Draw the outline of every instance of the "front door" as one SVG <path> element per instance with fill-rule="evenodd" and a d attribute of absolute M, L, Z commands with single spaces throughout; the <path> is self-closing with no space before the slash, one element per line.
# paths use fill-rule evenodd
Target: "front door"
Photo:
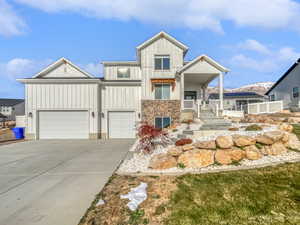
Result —
<path fill-rule="evenodd" d="M 184 99 L 187 100 L 196 100 L 197 98 L 197 92 L 195 91 L 185 91 L 184 94 Z"/>

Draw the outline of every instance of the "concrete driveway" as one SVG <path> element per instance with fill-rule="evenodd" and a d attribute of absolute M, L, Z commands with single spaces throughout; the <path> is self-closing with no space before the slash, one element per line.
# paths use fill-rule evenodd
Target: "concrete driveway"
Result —
<path fill-rule="evenodd" d="M 80 140 L 66 140 L 62 141 L 52 140 L 46 141 L 32 141 L 0 146 L 0 225 L 77 225 L 80 219 L 84 214 L 86 210 L 94 199 L 95 195 L 100 192 L 107 180 L 111 175 L 130 147 L 135 140 L 110 140 L 102 141 Z"/>

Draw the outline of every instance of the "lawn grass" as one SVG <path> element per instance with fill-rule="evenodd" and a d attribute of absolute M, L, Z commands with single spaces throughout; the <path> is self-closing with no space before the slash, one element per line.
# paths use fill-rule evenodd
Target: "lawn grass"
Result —
<path fill-rule="evenodd" d="M 145 224 L 154 225 L 227 225 L 300 225 L 300 163 L 291 163 L 274 167 L 270 167 L 250 170 L 205 174 L 189 174 L 176 177 L 170 176 L 140 176 L 132 177 L 115 175 L 110 180 L 91 206 L 87 213 L 80 223 L 80 225 L 137 225 Z M 138 186 L 142 181 L 148 184 L 147 192 L 148 196 L 146 200 L 141 204 L 136 212 L 131 212 L 126 205 L 128 200 L 120 199 L 120 194 L 127 194 L 130 190 L 130 188 Z M 106 203 L 100 206 L 95 206 L 98 198 L 102 198 Z"/>
<path fill-rule="evenodd" d="M 234 225 L 246 225 L 262 224 L 266 225 L 293 224 L 300 224 L 300 162 L 293 164 L 287 164 L 275 167 L 271 167 L 252 170 L 211 174 L 191 175 L 184 175 L 177 178 L 177 190 L 172 194 L 169 203 L 165 206 L 170 213 L 164 220 L 166 225 L 215 225 L 219 224 Z"/>
<path fill-rule="evenodd" d="M 295 133 L 300 140 L 300 124 L 294 124 L 293 126 L 294 130 L 293 128 L 293 133 Z"/>

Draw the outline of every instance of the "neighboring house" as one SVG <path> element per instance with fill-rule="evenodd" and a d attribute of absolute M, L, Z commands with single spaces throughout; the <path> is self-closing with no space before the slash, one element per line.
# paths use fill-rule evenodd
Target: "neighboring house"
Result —
<path fill-rule="evenodd" d="M 266 101 L 266 97 L 255 92 L 227 92 L 229 93 L 224 93 L 224 109 L 229 110 L 246 110 L 248 104 L 262 102 Z M 213 93 L 209 95 L 209 102 L 212 103 L 219 101 L 219 94 L 217 93 Z"/>
<path fill-rule="evenodd" d="M 0 98 L 0 113 L 7 117 L 6 119 L 9 120 L 15 120 L 17 115 L 24 115 L 25 113 L 25 104 L 24 99 L 10 99 Z"/>
<path fill-rule="evenodd" d="M 228 70 L 206 55 L 202 55 L 189 62 L 185 62 L 184 58 L 189 48 L 163 31 L 136 47 L 137 61 L 104 61 L 104 77 L 100 79 L 95 77 L 84 71 L 65 58 L 60 59 L 31 78 L 18 80 L 25 83 L 26 99 L 26 112 L 27 122 L 26 137 L 33 139 L 62 138 L 135 138 L 136 133 L 135 129 L 138 121 L 144 121 L 154 125 L 159 128 L 166 127 L 174 123 L 179 123 L 181 112 L 187 108 L 197 110 L 197 104 L 201 104 L 206 95 L 206 89 L 209 83 L 216 78 L 219 78 L 220 109 L 223 109 L 223 76 Z"/>
<path fill-rule="evenodd" d="M 300 76 L 300 69 L 299 65 L 300 59 L 298 59 L 288 70 L 266 93 L 266 95 L 268 95 L 270 101 L 278 101 L 282 100 L 283 102 L 283 106 L 285 109 L 293 107 L 299 107 L 299 100 Z"/>

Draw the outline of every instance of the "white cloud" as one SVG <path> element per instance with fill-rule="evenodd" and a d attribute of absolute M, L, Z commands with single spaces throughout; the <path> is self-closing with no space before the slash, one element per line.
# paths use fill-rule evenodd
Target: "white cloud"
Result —
<path fill-rule="evenodd" d="M 0 0 L 0 35 L 7 36 L 19 35 L 23 33 L 25 28 L 26 28 L 26 25 L 22 18 L 16 14 L 10 5 L 4 0 Z"/>
<path fill-rule="evenodd" d="M 268 47 L 257 41 L 252 39 L 249 39 L 245 41 L 239 44 L 238 43 L 238 47 L 242 49 L 254 51 L 263 54 L 267 54 L 267 55 L 271 54 L 271 50 Z"/>
<path fill-rule="evenodd" d="M 8 79 L 15 80 L 16 78 L 20 78 L 31 77 L 52 62 L 53 61 L 49 59 L 43 60 L 34 60 L 23 58 L 14 58 L 6 62 L 0 62 L 0 75 L 2 75 L 8 78 Z"/>
<path fill-rule="evenodd" d="M 262 54 L 257 56 L 251 54 L 251 58 L 242 53 L 235 55 L 229 60 L 231 65 L 261 72 L 271 72 L 279 68 L 284 65 L 295 62 L 300 56 L 300 52 L 298 52 L 294 49 L 290 47 L 283 47 L 276 49 L 272 48 L 272 49 L 261 43 L 256 40 L 249 39 L 245 41 L 231 47 L 233 48 L 249 50 L 258 53 Z"/>
<path fill-rule="evenodd" d="M 300 58 L 300 52 L 296 52 L 293 48 L 289 47 L 284 47 L 280 49 L 277 54 L 278 54 L 278 56 L 279 60 L 284 61 L 296 61 L 296 59 Z"/>
<path fill-rule="evenodd" d="M 270 59 L 259 60 L 249 57 L 246 56 L 242 54 L 240 54 L 233 56 L 231 59 L 231 64 L 234 66 L 245 68 L 261 72 L 269 72 L 273 70 L 277 69 L 277 65 L 276 62 L 275 62 Z"/>
<path fill-rule="evenodd" d="M 162 0 L 158 1 L 148 0 L 63 0 L 15 0 L 15 1 L 52 13 L 69 11 L 81 14 L 87 16 L 96 17 L 102 19 L 136 20 L 140 21 L 160 24 L 164 25 L 181 26 L 197 29 L 207 29 L 221 33 L 223 32 L 222 21 L 230 21 L 239 26 L 249 26 L 274 29 L 279 29 L 286 28 L 300 31 L 300 27 L 297 21 L 300 13 L 300 4 L 294 0 L 272 0 L 271 4 L 269 0 L 213 0 Z"/>

